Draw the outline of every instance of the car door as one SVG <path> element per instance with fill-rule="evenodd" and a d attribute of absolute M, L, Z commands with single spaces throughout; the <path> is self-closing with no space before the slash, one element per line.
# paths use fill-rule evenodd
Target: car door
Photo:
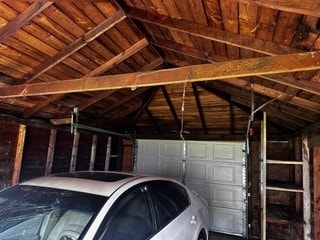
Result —
<path fill-rule="evenodd" d="M 151 199 L 149 194 L 147 185 L 145 184 L 131 188 L 121 195 L 118 198 L 111 207 L 96 234 L 94 240 L 145 240 L 149 239 L 156 240 L 163 240 L 161 233 L 157 233 L 157 229 L 154 212 Z"/>
<path fill-rule="evenodd" d="M 187 192 L 185 188 L 178 184 L 173 182 L 167 181 L 157 181 L 150 184 L 150 191 L 151 191 L 156 209 L 158 226 L 161 233 L 162 233 L 163 239 L 178 240 L 184 239 L 185 240 L 193 239 L 197 239 L 197 230 L 199 229 L 199 225 L 197 223 L 196 215 L 191 205 L 189 197 Z"/>

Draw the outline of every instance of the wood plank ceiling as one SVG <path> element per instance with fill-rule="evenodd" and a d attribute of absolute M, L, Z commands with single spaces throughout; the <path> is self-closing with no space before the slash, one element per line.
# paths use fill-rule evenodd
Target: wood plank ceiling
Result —
<path fill-rule="evenodd" d="M 73 107 L 79 107 L 81 123 L 115 131 L 135 133 L 140 137 L 178 138 L 182 120 L 185 134 L 188 139 L 241 138 L 245 134 L 252 105 L 268 113 L 270 130 L 278 134 L 291 134 L 308 129 L 315 129 L 320 126 L 320 55 L 317 51 L 320 47 L 320 0 L 293 0 L 289 1 L 269 0 L 101 0 L 56 0 L 50 1 L 0 0 L 0 106 L 2 119 L 18 118 L 26 122 L 36 119 L 58 123 L 60 119 L 69 118 Z M 253 126 L 258 128 L 259 124 L 256 120 Z M 259 111 L 255 118 L 261 117 Z"/>

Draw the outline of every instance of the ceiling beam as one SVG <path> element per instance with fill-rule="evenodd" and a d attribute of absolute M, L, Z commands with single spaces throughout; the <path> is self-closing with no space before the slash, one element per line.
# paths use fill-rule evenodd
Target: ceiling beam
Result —
<path fill-rule="evenodd" d="M 54 2 L 50 1 L 43 2 L 41 1 L 36 1 L 25 10 L 8 23 L 3 27 L 0 30 L 0 43 L 7 39 L 9 37 L 30 21 L 37 15 L 52 4 Z"/>
<path fill-rule="evenodd" d="M 319 12 L 320 5 L 320 1 L 318 0 L 303 0 L 305 1 L 297 0 L 289 0 L 291 1 L 285 0 L 234 0 L 234 1 L 242 3 L 252 4 L 256 4 L 256 5 L 274 9 L 284 11 L 300 14 L 310 15 L 311 16 L 320 17 L 320 10 Z"/>
<path fill-rule="evenodd" d="M 203 38 L 234 46 L 261 53 L 268 55 L 276 55 L 301 52 L 303 51 L 298 49 L 293 48 L 283 45 L 247 36 L 225 31 L 219 29 L 206 26 L 184 20 L 171 18 L 167 16 L 158 14 L 154 14 L 149 12 L 136 9 L 131 9 L 127 12 L 127 16 L 144 22 L 157 25 L 163 27 L 182 32 Z"/>
<path fill-rule="evenodd" d="M 125 19 L 126 17 L 123 11 L 119 9 L 119 11 L 89 31 L 79 38 L 62 50 L 52 57 L 42 63 L 18 81 L 18 84 L 22 84 L 29 83 L 36 79 L 39 76 L 61 62 L 65 59 L 73 54 L 80 49 L 85 46 L 89 43 L 94 40 L 102 34 L 110 29 L 118 23 Z"/>
<path fill-rule="evenodd" d="M 213 53 L 203 51 L 184 45 L 171 41 L 160 39 L 156 39 L 151 43 L 161 48 L 164 48 L 171 51 L 188 56 L 201 60 L 213 63 L 214 62 L 228 61 L 232 60 L 226 57 L 219 56 Z M 319 84 L 316 82 L 294 79 L 294 80 L 287 77 L 274 75 L 267 76 L 259 76 L 259 77 L 273 82 L 278 83 L 295 88 L 301 90 L 318 95 L 320 95 L 320 91 Z"/>
<path fill-rule="evenodd" d="M 263 75 L 301 71 L 314 70 L 320 69 L 320 52 L 309 52 L 266 57 L 237 60 L 225 62 L 219 62 L 211 64 L 205 64 L 189 66 L 171 69 L 146 72 L 138 72 L 125 74 L 94 77 L 86 77 L 78 79 L 39 83 L 11 86 L 6 86 L 0 87 L 0 98 L 18 97 L 55 94 L 77 92 L 103 90 L 108 90 L 126 88 L 133 88 L 154 86 L 192 82 L 206 81 L 222 79 L 242 77 Z"/>

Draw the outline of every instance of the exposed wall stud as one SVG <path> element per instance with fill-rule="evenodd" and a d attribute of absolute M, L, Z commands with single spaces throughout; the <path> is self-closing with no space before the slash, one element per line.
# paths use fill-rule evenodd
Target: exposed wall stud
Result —
<path fill-rule="evenodd" d="M 50 136 L 49 144 L 48 149 L 46 164 L 45 173 L 46 176 L 51 174 L 52 170 L 53 160 L 55 148 L 56 140 L 57 130 L 55 129 L 51 129 Z"/>
<path fill-rule="evenodd" d="M 16 148 L 16 152 L 14 162 L 14 166 L 12 180 L 12 185 L 15 185 L 19 183 L 20 174 L 22 161 L 23 156 L 23 152 L 25 140 L 26 129 L 26 125 L 20 125 L 19 128 L 17 144 Z"/>
<path fill-rule="evenodd" d="M 78 149 L 79 144 L 80 134 L 77 130 L 74 134 L 73 146 L 72 151 L 70 166 L 70 172 L 74 172 L 76 169 L 76 165 Z"/>
<path fill-rule="evenodd" d="M 97 135 L 93 135 L 92 144 L 91 151 L 90 162 L 89 169 L 90 171 L 94 170 L 95 161 L 96 157 L 97 145 Z"/>

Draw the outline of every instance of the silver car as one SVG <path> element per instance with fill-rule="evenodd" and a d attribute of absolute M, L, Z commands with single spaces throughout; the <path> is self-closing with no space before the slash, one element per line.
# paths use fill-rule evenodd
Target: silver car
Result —
<path fill-rule="evenodd" d="M 39 178 L 25 182 L 0 192 L 0 240 L 15 240 L 19 239 L 32 240 L 74 240 L 78 239 L 91 240 L 143 240 L 147 239 L 158 240 L 208 240 L 208 209 L 205 201 L 176 181 L 166 178 L 110 172 L 94 172 L 87 171 L 58 174 L 52 176 Z"/>

